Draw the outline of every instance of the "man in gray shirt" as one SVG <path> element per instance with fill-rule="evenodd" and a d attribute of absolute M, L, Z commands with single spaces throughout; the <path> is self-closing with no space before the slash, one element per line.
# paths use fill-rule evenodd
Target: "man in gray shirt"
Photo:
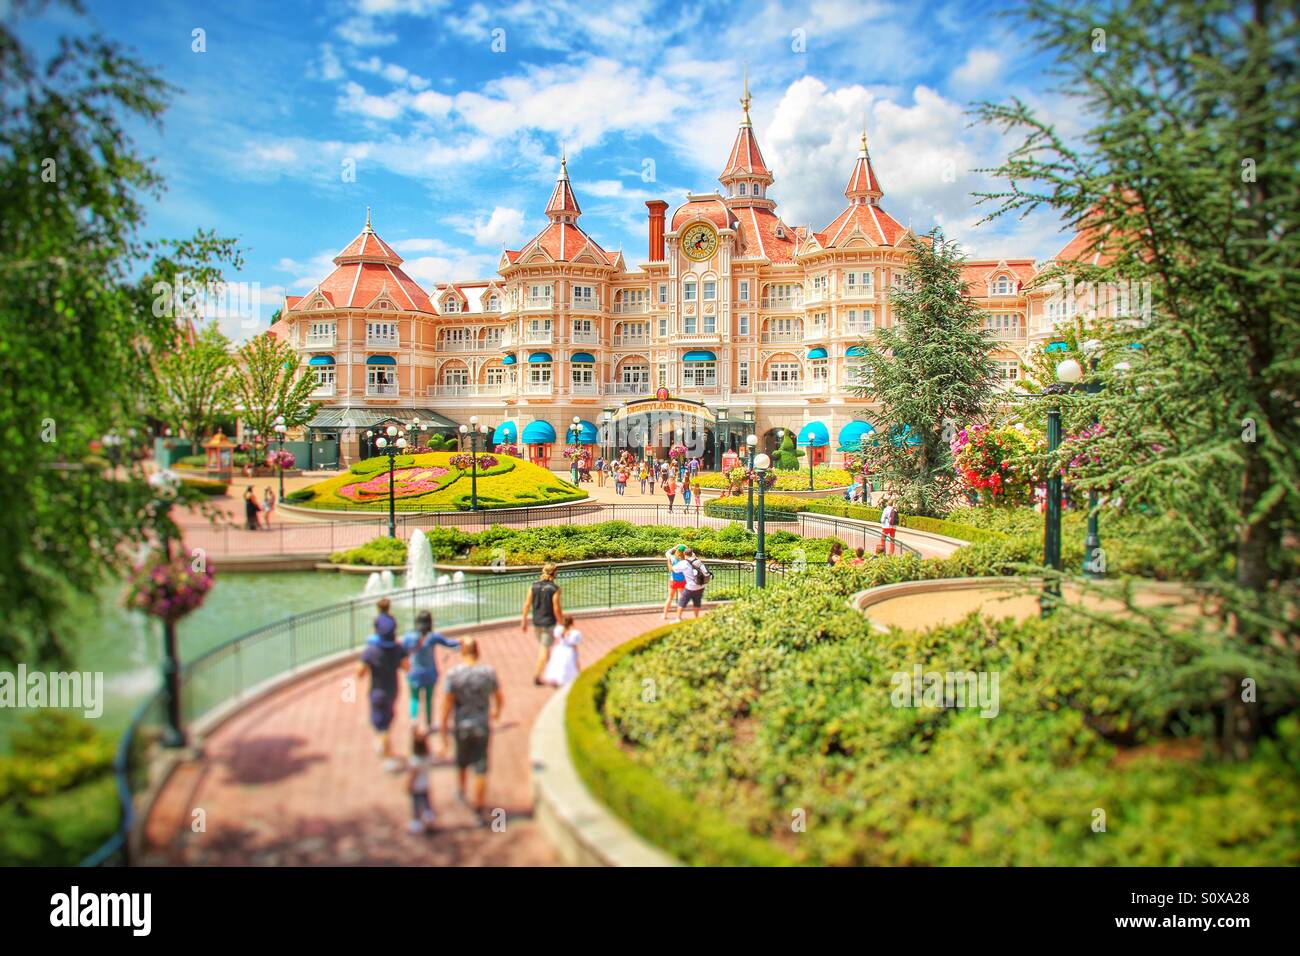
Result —
<path fill-rule="evenodd" d="M 494 668 L 479 661 L 479 648 L 476 638 L 468 637 L 461 640 L 462 663 L 452 668 L 446 676 L 440 716 L 441 740 L 444 756 L 448 750 L 448 735 L 454 731 L 460 798 L 465 801 L 467 771 L 472 768 L 475 774 L 473 799 L 471 805 L 480 826 L 486 826 L 488 822 L 484 812 L 490 731 L 490 722 L 499 718 L 503 704 L 503 694 Z"/>

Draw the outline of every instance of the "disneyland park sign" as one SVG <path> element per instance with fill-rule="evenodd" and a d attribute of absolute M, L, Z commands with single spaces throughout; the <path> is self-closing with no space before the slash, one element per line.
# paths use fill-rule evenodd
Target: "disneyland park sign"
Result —
<path fill-rule="evenodd" d="M 715 423 L 715 415 L 702 403 L 680 399 L 674 399 L 669 396 L 667 389 L 661 388 L 655 398 L 644 399 L 626 403 L 614 412 L 612 418 L 615 422 L 642 416 L 649 416 L 661 419 L 678 417 L 701 419 L 709 423 Z"/>

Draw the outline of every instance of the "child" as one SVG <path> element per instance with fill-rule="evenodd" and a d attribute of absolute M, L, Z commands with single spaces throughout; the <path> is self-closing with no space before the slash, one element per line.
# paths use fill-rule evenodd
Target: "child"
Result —
<path fill-rule="evenodd" d="M 639 472 L 640 492 L 643 496 L 646 492 L 648 478 L 648 470 L 644 460 L 640 465 Z"/>
<path fill-rule="evenodd" d="M 438 645 L 453 649 L 460 648 L 460 642 L 433 631 L 432 618 L 430 611 L 422 610 L 415 617 L 415 629 L 404 635 L 403 646 L 410 661 L 408 676 L 409 704 L 409 715 L 413 725 L 417 720 L 421 695 L 425 703 L 425 732 L 433 732 L 433 704 L 439 675 L 436 651 Z"/>
<path fill-rule="evenodd" d="M 577 646 L 581 640 L 581 634 L 574 626 L 574 617 L 570 614 L 564 614 L 563 624 L 556 624 L 554 634 L 555 638 L 547 665 L 543 675 L 543 682 L 558 687 L 564 686 L 576 679 L 579 669 Z"/>
<path fill-rule="evenodd" d="M 691 502 L 692 494 L 692 490 L 689 473 L 683 480 L 681 490 L 684 506 L 689 509 Z"/>
<path fill-rule="evenodd" d="M 397 626 L 395 619 L 390 614 L 391 601 L 387 598 L 382 598 L 377 601 L 376 606 L 378 613 L 374 620 L 373 629 L 375 635 L 382 640 L 394 640 Z"/>
<path fill-rule="evenodd" d="M 409 832 L 420 835 L 433 826 L 434 818 L 430 797 L 430 782 L 429 773 L 430 757 L 426 734 L 413 727 L 412 738 L 411 755 L 409 759 L 408 790 L 412 799 L 412 817 L 408 825 Z"/>

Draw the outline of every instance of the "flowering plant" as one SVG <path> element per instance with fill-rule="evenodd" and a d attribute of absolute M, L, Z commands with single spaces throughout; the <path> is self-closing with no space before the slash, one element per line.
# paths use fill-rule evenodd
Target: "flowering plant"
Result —
<path fill-rule="evenodd" d="M 1027 504 L 1032 500 L 1035 487 L 1041 479 L 1036 459 L 1039 442 L 1023 425 L 991 428 L 985 424 L 961 429 L 953 438 L 950 446 L 957 472 L 966 485 L 988 502 L 999 504 Z"/>
<path fill-rule="evenodd" d="M 473 456 L 467 452 L 450 456 L 449 462 L 451 466 L 460 470 L 470 470 L 475 467 Z M 487 454 L 478 454 L 477 459 L 477 469 L 489 469 L 498 465 L 500 461 L 495 456 Z"/>
<path fill-rule="evenodd" d="M 125 597 L 125 605 L 166 621 L 174 622 L 200 607 L 213 583 L 212 570 L 194 571 L 189 559 L 181 555 L 169 561 L 160 557 L 135 567 Z"/>
<path fill-rule="evenodd" d="M 669 460 L 676 460 L 685 458 L 687 454 L 687 448 L 681 444 L 674 444 L 669 450 Z"/>
<path fill-rule="evenodd" d="M 288 470 L 293 468 L 295 464 L 295 457 L 291 452 L 280 450 L 273 450 L 268 453 L 266 461 L 268 467 Z"/>
<path fill-rule="evenodd" d="M 398 469 L 393 472 L 393 498 L 414 497 L 430 493 L 440 487 L 438 479 L 449 473 L 448 469 L 436 466 L 419 466 Z M 337 489 L 336 494 L 353 501 L 365 501 L 389 496 L 389 473 L 385 471 L 366 481 L 350 484 Z"/>
<path fill-rule="evenodd" d="M 496 452 L 499 454 L 518 458 L 523 457 L 518 446 L 513 444 L 501 444 L 496 447 Z"/>

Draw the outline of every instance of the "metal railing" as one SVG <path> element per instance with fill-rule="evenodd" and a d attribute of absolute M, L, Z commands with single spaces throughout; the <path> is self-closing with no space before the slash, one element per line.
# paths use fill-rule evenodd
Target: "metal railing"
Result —
<path fill-rule="evenodd" d="M 875 546 L 882 541 L 881 527 L 878 523 L 857 519 L 838 517 L 800 511 L 797 516 L 800 537 L 839 537 L 849 548 L 863 547 L 868 555 L 874 554 Z M 902 541 L 895 541 L 895 552 L 921 557 L 922 553 L 918 548 Z"/>
<path fill-rule="evenodd" d="M 272 682 L 331 657 L 359 649 L 372 632 L 374 595 L 367 595 L 284 619 L 237 636 L 181 665 L 180 682 L 182 720 L 186 726 L 221 709 L 237 705 Z M 482 624 L 517 619 L 526 593 L 537 578 L 534 571 L 474 574 L 461 581 L 387 591 L 393 614 L 412 619 L 418 609 L 436 609 L 439 627 Z M 161 689 L 139 706 L 120 742 L 113 767 L 119 802 L 120 822 L 115 834 L 82 862 L 83 866 L 129 865 L 131 832 L 136 824 L 136 798 L 146 790 L 149 749 L 165 725 Z M 653 559 L 640 565 L 614 564 L 560 569 L 557 578 L 566 610 L 599 610 L 663 604 L 666 594 L 663 562 Z M 712 576 L 708 589 L 737 588 L 754 583 L 754 562 L 713 560 L 707 563 Z M 782 574 L 784 569 L 774 565 L 768 574 Z"/>

